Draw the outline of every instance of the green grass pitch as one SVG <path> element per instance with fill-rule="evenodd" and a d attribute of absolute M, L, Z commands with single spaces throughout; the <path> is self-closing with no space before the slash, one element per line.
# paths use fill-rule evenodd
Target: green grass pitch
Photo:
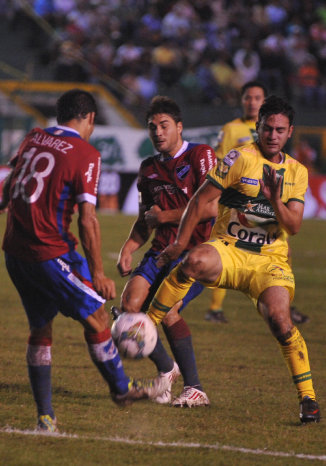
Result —
<path fill-rule="evenodd" d="M 225 310 L 229 324 L 219 325 L 203 321 L 210 299 L 210 292 L 206 289 L 183 313 L 192 331 L 197 362 L 202 384 L 211 401 L 210 408 L 178 409 L 143 401 L 123 409 L 116 406 L 111 400 L 106 386 L 90 361 L 80 324 L 59 315 L 54 322 L 53 363 L 53 402 L 62 436 L 50 436 L 30 435 L 36 424 L 36 414 L 27 377 L 25 355 L 28 332 L 26 318 L 15 290 L 8 277 L 1 254 L 0 265 L 0 464 L 7 465 L 207 465 L 287 465 L 320 464 L 326 460 L 326 419 L 318 424 L 302 426 L 299 421 L 296 391 L 277 345 L 266 326 L 248 299 L 240 293 L 231 291 L 226 294 Z M 326 309 L 325 305 L 326 289 L 326 221 L 305 220 L 299 234 L 291 239 L 293 265 L 297 285 L 295 303 L 302 312 L 309 314 L 311 321 L 299 327 L 307 343 L 314 383 L 322 413 L 326 415 Z M 115 266 L 119 250 L 128 233 L 134 218 L 118 214 L 110 216 L 99 215 L 102 231 L 102 252 L 107 275 L 116 280 L 118 298 L 126 281 L 119 277 Z M 128 374 L 140 377 L 149 377 L 155 374 L 155 368 L 149 360 L 124 362 Z M 179 380 L 172 390 L 176 396 L 183 388 Z M 5 226 L 5 214 L 0 219 L 1 237 Z M 137 252 L 134 263 L 140 259 L 146 248 Z M 120 302 L 117 297 L 107 308 Z"/>

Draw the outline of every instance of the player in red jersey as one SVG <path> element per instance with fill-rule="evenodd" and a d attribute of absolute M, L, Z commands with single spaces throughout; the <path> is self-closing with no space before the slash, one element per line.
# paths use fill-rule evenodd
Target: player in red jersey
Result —
<path fill-rule="evenodd" d="M 100 168 L 100 153 L 88 143 L 94 127 L 94 120 L 97 112 L 96 103 L 92 95 L 82 90 L 74 89 L 62 95 L 57 102 L 57 126 L 45 129 L 35 128 L 26 136 L 17 153 L 10 162 L 13 168 L 5 190 L 5 199 L 9 199 L 7 225 L 3 242 L 8 272 L 19 293 L 29 321 L 30 333 L 27 350 L 27 362 L 30 381 L 38 413 L 38 428 L 47 431 L 57 431 L 56 422 L 51 399 L 51 365 L 52 321 L 59 311 L 64 315 L 79 321 L 84 327 L 85 337 L 92 360 L 109 386 L 113 400 L 119 404 L 126 404 L 138 399 L 155 397 L 166 389 L 165 379 L 159 378 L 149 383 L 133 380 L 125 374 L 119 355 L 110 335 L 108 315 L 104 308 L 105 300 L 116 298 L 115 283 L 105 276 L 100 251 L 100 231 L 95 209 Z M 78 218 L 79 234 L 86 259 L 74 250 L 78 241 L 69 230 L 75 203 L 78 203 Z"/>
<path fill-rule="evenodd" d="M 163 279 L 176 264 L 183 259 L 185 252 L 173 263 L 160 269 L 156 266 L 157 257 L 164 248 L 175 241 L 178 225 L 184 210 L 189 200 L 205 179 L 207 172 L 216 165 L 216 160 L 213 148 L 204 144 L 193 144 L 183 140 L 182 135 L 183 129 L 180 110 L 176 103 L 167 97 L 157 96 L 151 102 L 146 118 L 151 140 L 158 154 L 145 160 L 141 165 L 138 176 L 139 204 L 139 215 L 127 239 L 120 252 L 118 268 L 122 276 L 127 276 L 132 270 L 132 254 L 146 243 L 154 229 L 154 235 L 151 247 L 145 254 L 143 259 L 133 272 L 124 289 L 121 299 L 121 311 L 138 312 L 145 310 Z M 195 283 L 183 301 L 182 307 L 172 309 L 163 321 L 163 327 L 177 363 L 173 363 L 172 359 L 168 356 L 160 340 L 150 357 L 163 377 L 168 378 L 172 384 L 163 396 L 157 397 L 156 402 L 167 403 L 171 402 L 171 386 L 180 373 L 179 367 L 183 376 L 185 388 L 181 395 L 171 403 L 175 406 L 199 406 L 208 405 L 209 401 L 201 386 L 198 376 L 189 328 L 178 312 L 204 289 L 201 284 Z M 186 249 L 193 247 L 209 237 L 212 225 L 212 219 L 217 213 L 217 206 L 213 203 L 207 206 L 201 222 L 194 231 Z"/>

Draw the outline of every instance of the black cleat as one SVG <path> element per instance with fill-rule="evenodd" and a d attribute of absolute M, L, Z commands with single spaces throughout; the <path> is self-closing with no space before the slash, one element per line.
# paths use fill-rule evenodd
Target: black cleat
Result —
<path fill-rule="evenodd" d="M 112 316 L 113 320 L 116 320 L 122 313 L 122 311 L 117 307 L 116 306 L 112 306 L 110 311 L 111 311 Z"/>
<path fill-rule="evenodd" d="M 306 323 L 310 321 L 309 316 L 305 315 L 298 311 L 298 310 L 295 306 L 291 306 L 290 309 L 291 318 L 293 323 Z"/>
<path fill-rule="evenodd" d="M 306 395 L 300 403 L 300 419 L 302 423 L 316 422 L 316 423 L 320 421 L 320 409 L 318 403 L 307 396 Z"/>
<path fill-rule="evenodd" d="M 217 311 L 209 310 L 207 314 L 205 316 L 205 320 L 212 322 L 219 323 L 228 323 L 228 321 L 225 316 L 223 311 L 221 310 Z"/>

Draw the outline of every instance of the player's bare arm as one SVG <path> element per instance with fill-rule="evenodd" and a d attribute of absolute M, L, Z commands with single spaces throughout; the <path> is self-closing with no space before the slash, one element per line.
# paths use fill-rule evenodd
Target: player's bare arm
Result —
<path fill-rule="evenodd" d="M 304 207 L 303 203 L 295 201 L 291 201 L 285 205 L 281 199 L 282 176 L 278 176 L 275 169 L 268 170 L 264 167 L 264 180 L 260 180 L 260 184 L 262 192 L 264 195 L 270 202 L 273 208 L 278 221 L 286 230 L 289 235 L 293 235 L 298 233 L 302 223 Z"/>
<path fill-rule="evenodd" d="M 177 237 L 174 243 L 166 247 L 160 255 L 157 263 L 159 267 L 179 257 L 188 244 L 193 231 L 203 216 L 207 205 L 211 203 L 217 205 L 222 192 L 210 182 L 207 179 L 196 192 L 189 202 L 181 219 L 178 231 Z"/>
<path fill-rule="evenodd" d="M 186 208 L 173 209 L 169 210 L 161 210 L 157 205 L 153 205 L 149 210 L 145 212 L 145 219 L 148 226 L 155 228 L 161 224 L 168 223 L 179 224 L 183 214 Z M 215 200 L 206 205 L 202 216 L 199 222 L 205 222 L 208 220 L 217 216 L 217 204 Z"/>
<path fill-rule="evenodd" d="M 136 251 L 147 242 L 152 232 L 152 228 L 148 225 L 145 219 L 145 213 L 148 208 L 145 205 L 141 204 L 139 206 L 139 214 L 137 219 L 132 227 L 129 235 L 126 241 L 122 247 L 120 251 L 119 256 L 117 263 L 117 267 L 121 276 L 123 277 L 127 276 L 131 273 L 132 269 L 132 254 Z"/>
<path fill-rule="evenodd" d="M 116 298 L 116 290 L 114 281 L 105 276 L 101 254 L 101 239 L 99 223 L 96 214 L 95 205 L 87 202 L 79 203 L 79 215 L 78 220 L 79 234 L 81 242 L 88 264 L 92 278 L 92 281 L 95 289 L 99 295 L 108 300 Z"/>
<path fill-rule="evenodd" d="M 6 178 L 3 185 L 2 197 L 2 201 L 0 203 L 0 213 L 5 210 L 9 202 L 9 193 L 11 180 L 13 176 L 13 169 Z"/>

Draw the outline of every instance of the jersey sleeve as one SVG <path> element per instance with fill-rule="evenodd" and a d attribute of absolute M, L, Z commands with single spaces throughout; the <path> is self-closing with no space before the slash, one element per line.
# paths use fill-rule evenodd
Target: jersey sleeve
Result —
<path fill-rule="evenodd" d="M 77 203 L 88 202 L 94 205 L 97 203 L 97 195 L 99 179 L 101 167 L 101 157 L 99 152 L 92 147 L 91 150 L 86 154 L 81 154 L 78 160 L 78 167 L 76 167 L 74 184 L 76 200 Z"/>
<path fill-rule="evenodd" d="M 203 144 L 199 145 L 198 144 L 198 148 L 193 158 L 192 163 L 197 179 L 197 189 L 205 180 L 208 172 L 213 169 L 216 165 L 217 161 L 215 156 L 214 151 L 210 146 Z"/>
<path fill-rule="evenodd" d="M 290 196 L 287 202 L 294 201 L 304 203 L 305 195 L 306 192 L 308 187 L 308 173 L 307 168 L 300 164 L 298 164 L 296 180 L 294 187 L 293 185 L 293 190 L 291 191 Z"/>
<path fill-rule="evenodd" d="M 148 163 L 147 159 L 145 162 L 142 162 L 138 173 L 137 183 L 137 187 L 139 195 L 139 204 L 146 206 L 147 210 L 152 206 L 153 202 L 152 196 L 151 195 L 148 189 L 148 183 L 146 182 L 145 171 L 145 163 Z"/>
<path fill-rule="evenodd" d="M 244 164 L 244 158 L 241 153 L 235 149 L 230 150 L 223 159 L 218 161 L 216 168 L 214 168 L 207 174 L 206 178 L 219 189 L 223 191 L 225 189 L 235 184 L 238 180 L 243 168 Z"/>

